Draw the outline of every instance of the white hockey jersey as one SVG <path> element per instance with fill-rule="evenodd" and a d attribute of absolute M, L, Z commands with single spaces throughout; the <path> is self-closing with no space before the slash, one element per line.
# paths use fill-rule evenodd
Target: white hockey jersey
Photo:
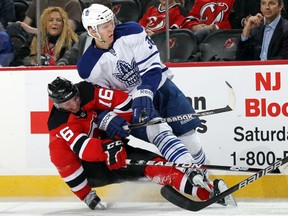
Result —
<path fill-rule="evenodd" d="M 114 41 L 111 48 L 108 50 L 98 49 L 95 45 L 94 39 L 91 44 L 78 62 L 77 67 L 80 77 L 86 81 L 103 87 L 122 90 L 130 93 L 140 85 L 144 85 L 154 92 L 163 84 L 168 76 L 170 70 L 163 64 L 161 62 L 159 55 L 158 49 L 151 39 L 145 32 L 143 28 L 137 22 L 125 22 L 127 23 L 120 24 L 115 27 L 114 34 Z"/>

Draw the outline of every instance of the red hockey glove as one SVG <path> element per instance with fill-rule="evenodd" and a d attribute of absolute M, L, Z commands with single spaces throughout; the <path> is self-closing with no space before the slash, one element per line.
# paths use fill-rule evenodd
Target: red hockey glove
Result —
<path fill-rule="evenodd" d="M 109 170 L 113 170 L 123 168 L 121 167 L 126 167 L 126 162 L 127 156 L 123 141 L 119 140 L 114 141 L 110 140 L 105 140 L 104 142 L 103 140 L 102 147 L 104 152 L 104 156 L 106 159 L 106 164 Z"/>

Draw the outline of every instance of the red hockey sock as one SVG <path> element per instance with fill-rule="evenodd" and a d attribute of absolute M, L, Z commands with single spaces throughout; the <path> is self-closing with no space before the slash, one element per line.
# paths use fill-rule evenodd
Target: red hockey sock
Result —
<path fill-rule="evenodd" d="M 147 177 L 156 183 L 162 185 L 168 185 L 172 186 L 178 190 L 180 189 L 180 184 L 184 175 L 184 173 L 178 170 L 173 167 L 161 166 L 151 166 L 147 165 L 144 171 L 145 176 Z M 164 159 L 160 157 L 159 157 L 152 159 L 155 161 L 168 161 Z"/>
<path fill-rule="evenodd" d="M 196 192 L 197 197 L 201 200 L 208 200 L 210 197 L 210 192 L 203 188 L 199 187 L 197 187 Z M 210 184 L 209 183 L 209 187 L 212 189 L 214 187 Z"/>

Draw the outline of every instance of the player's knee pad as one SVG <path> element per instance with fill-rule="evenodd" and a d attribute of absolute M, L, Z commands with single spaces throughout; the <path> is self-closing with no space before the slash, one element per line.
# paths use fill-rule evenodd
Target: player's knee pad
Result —
<path fill-rule="evenodd" d="M 183 143 L 184 143 L 187 148 L 192 155 L 197 154 L 201 149 L 202 148 L 199 135 L 198 135 L 197 131 L 193 130 L 190 131 L 178 137 L 181 141 Z"/>
<path fill-rule="evenodd" d="M 183 135 L 178 137 L 185 145 L 191 154 L 195 162 L 198 163 L 204 164 L 206 161 L 206 156 L 201 145 L 200 138 L 198 133 L 196 130 L 192 130 Z"/>
<path fill-rule="evenodd" d="M 170 126 L 166 123 L 160 123 L 162 124 L 157 124 L 148 126 L 146 127 L 146 131 L 149 142 L 153 143 L 156 136 L 157 137 L 161 132 L 166 131 L 168 132 L 166 133 L 172 133 L 172 130 Z"/>

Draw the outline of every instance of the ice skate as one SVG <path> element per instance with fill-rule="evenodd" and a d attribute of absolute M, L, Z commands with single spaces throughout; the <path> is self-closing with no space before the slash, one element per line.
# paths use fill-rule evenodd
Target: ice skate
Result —
<path fill-rule="evenodd" d="M 219 194 L 228 189 L 228 187 L 224 181 L 225 180 L 219 179 L 215 179 L 213 183 L 213 190 L 211 194 L 211 197 L 215 196 Z M 217 203 L 221 205 L 226 206 L 228 205 L 236 207 L 237 205 L 237 204 L 232 194 L 231 194 L 218 201 Z"/>
<path fill-rule="evenodd" d="M 88 207 L 93 210 L 97 209 L 102 210 L 106 209 L 104 205 L 101 202 L 101 200 L 94 190 L 91 190 L 88 195 L 87 195 L 83 201 L 87 204 Z"/>
<path fill-rule="evenodd" d="M 186 173 L 188 175 L 188 179 L 191 184 L 195 186 L 201 187 L 206 189 L 207 191 L 212 192 L 211 188 L 209 187 L 209 183 L 204 173 L 200 170 L 193 169 L 191 172 L 191 170 L 187 170 Z"/>

